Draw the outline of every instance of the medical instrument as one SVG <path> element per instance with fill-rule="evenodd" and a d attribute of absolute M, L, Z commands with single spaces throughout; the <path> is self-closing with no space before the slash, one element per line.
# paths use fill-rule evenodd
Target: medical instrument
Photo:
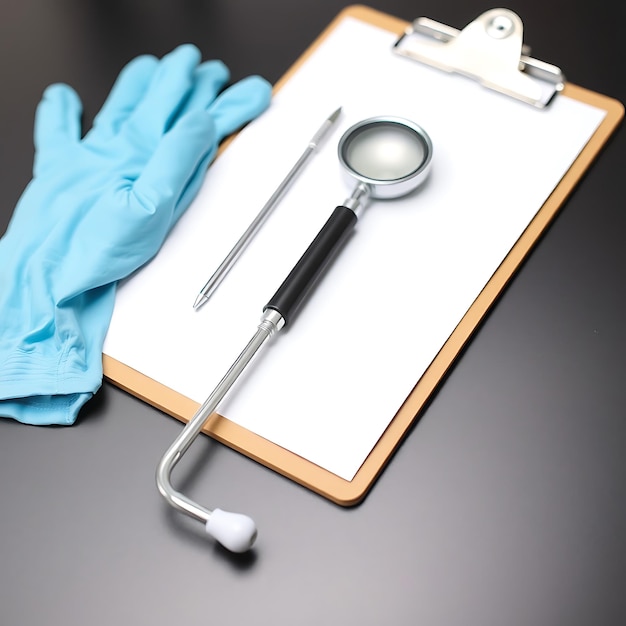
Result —
<path fill-rule="evenodd" d="M 283 180 L 234 246 L 201 290 L 194 303 L 193 308 L 197 309 L 207 302 L 211 295 L 226 276 L 249 242 L 273 209 L 281 199 L 288 188 L 318 147 L 320 143 L 340 115 L 341 106 L 324 121 L 324 122 L 308 143 L 307 147 Z"/>
<path fill-rule="evenodd" d="M 430 138 L 421 127 L 408 120 L 392 117 L 378 117 L 365 120 L 349 128 L 340 139 L 338 153 L 340 162 L 351 179 L 356 179 L 357 183 L 352 194 L 344 203 L 336 208 L 308 248 L 263 310 L 263 315 L 254 335 L 225 375 L 162 457 L 156 472 L 156 480 L 159 491 L 168 503 L 178 510 L 204 523 L 206 532 L 232 552 L 243 552 L 252 547 L 257 535 L 256 525 L 250 517 L 217 509 L 210 511 L 174 489 L 171 483 L 171 472 L 212 415 L 221 401 L 258 351 L 269 338 L 290 322 L 297 308 L 357 220 L 357 216 L 368 198 L 389 199 L 409 194 L 426 179 L 430 170 L 433 150 Z"/>

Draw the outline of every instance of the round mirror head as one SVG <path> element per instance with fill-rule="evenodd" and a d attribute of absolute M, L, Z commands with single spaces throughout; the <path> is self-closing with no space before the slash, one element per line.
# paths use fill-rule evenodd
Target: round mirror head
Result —
<path fill-rule="evenodd" d="M 433 152 L 432 143 L 426 132 L 419 126 L 408 120 L 391 117 L 377 117 L 362 121 L 348 129 L 340 139 L 338 150 L 340 162 L 352 178 L 367 184 L 373 198 L 395 198 L 409 193 L 422 183 L 428 175 Z"/>

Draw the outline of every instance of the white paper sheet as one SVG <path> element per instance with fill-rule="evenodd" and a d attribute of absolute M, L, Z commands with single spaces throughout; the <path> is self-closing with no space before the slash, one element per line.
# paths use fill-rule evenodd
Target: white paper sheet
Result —
<path fill-rule="evenodd" d="M 337 204 L 341 204 L 351 193 L 338 164 L 336 149 L 341 133 L 359 120 L 379 114 L 408 117 L 426 129 L 435 145 L 432 176 L 420 190 L 403 199 L 369 203 L 352 236 L 291 325 L 276 336 L 253 363 L 218 410 L 232 421 L 350 481 L 401 405 L 469 307 L 602 120 L 605 112 L 561 96 L 544 111 L 484 89 L 471 80 L 432 69 L 391 53 L 395 37 L 387 31 L 347 18 L 275 97 L 269 110 L 242 132 L 224 154 L 211 166 L 200 194 L 172 232 L 156 259 L 120 286 L 104 353 L 198 402 L 203 402 L 254 333 L 264 306 Z M 343 113 L 334 130 L 213 296 L 199 311 L 191 309 L 197 293 L 287 173 L 323 120 L 341 104 Z"/>

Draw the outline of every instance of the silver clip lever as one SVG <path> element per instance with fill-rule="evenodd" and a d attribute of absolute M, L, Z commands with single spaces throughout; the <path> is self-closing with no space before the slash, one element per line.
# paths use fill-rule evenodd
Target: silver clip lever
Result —
<path fill-rule="evenodd" d="M 528 57 L 529 49 L 523 43 L 523 27 L 521 19 L 512 11 L 505 9 L 493 9 L 482 14 L 461 31 L 426 18 L 417 18 L 395 44 L 394 52 L 448 72 L 455 72 L 469 77 L 489 88 L 541 108 L 545 108 L 564 86 L 565 79 L 559 67 Z"/>

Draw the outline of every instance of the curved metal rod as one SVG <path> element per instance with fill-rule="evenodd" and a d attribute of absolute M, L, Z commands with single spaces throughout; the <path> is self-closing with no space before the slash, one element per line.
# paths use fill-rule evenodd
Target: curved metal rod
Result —
<path fill-rule="evenodd" d="M 159 491 L 167 502 L 176 509 L 206 524 L 209 520 L 213 512 L 197 503 L 175 489 L 171 483 L 171 474 L 173 469 L 196 438 L 223 398 L 267 339 L 285 325 L 282 317 L 278 312 L 267 308 L 255 334 L 214 390 L 187 424 L 163 456 L 157 468 L 156 475 L 156 480 Z"/>

